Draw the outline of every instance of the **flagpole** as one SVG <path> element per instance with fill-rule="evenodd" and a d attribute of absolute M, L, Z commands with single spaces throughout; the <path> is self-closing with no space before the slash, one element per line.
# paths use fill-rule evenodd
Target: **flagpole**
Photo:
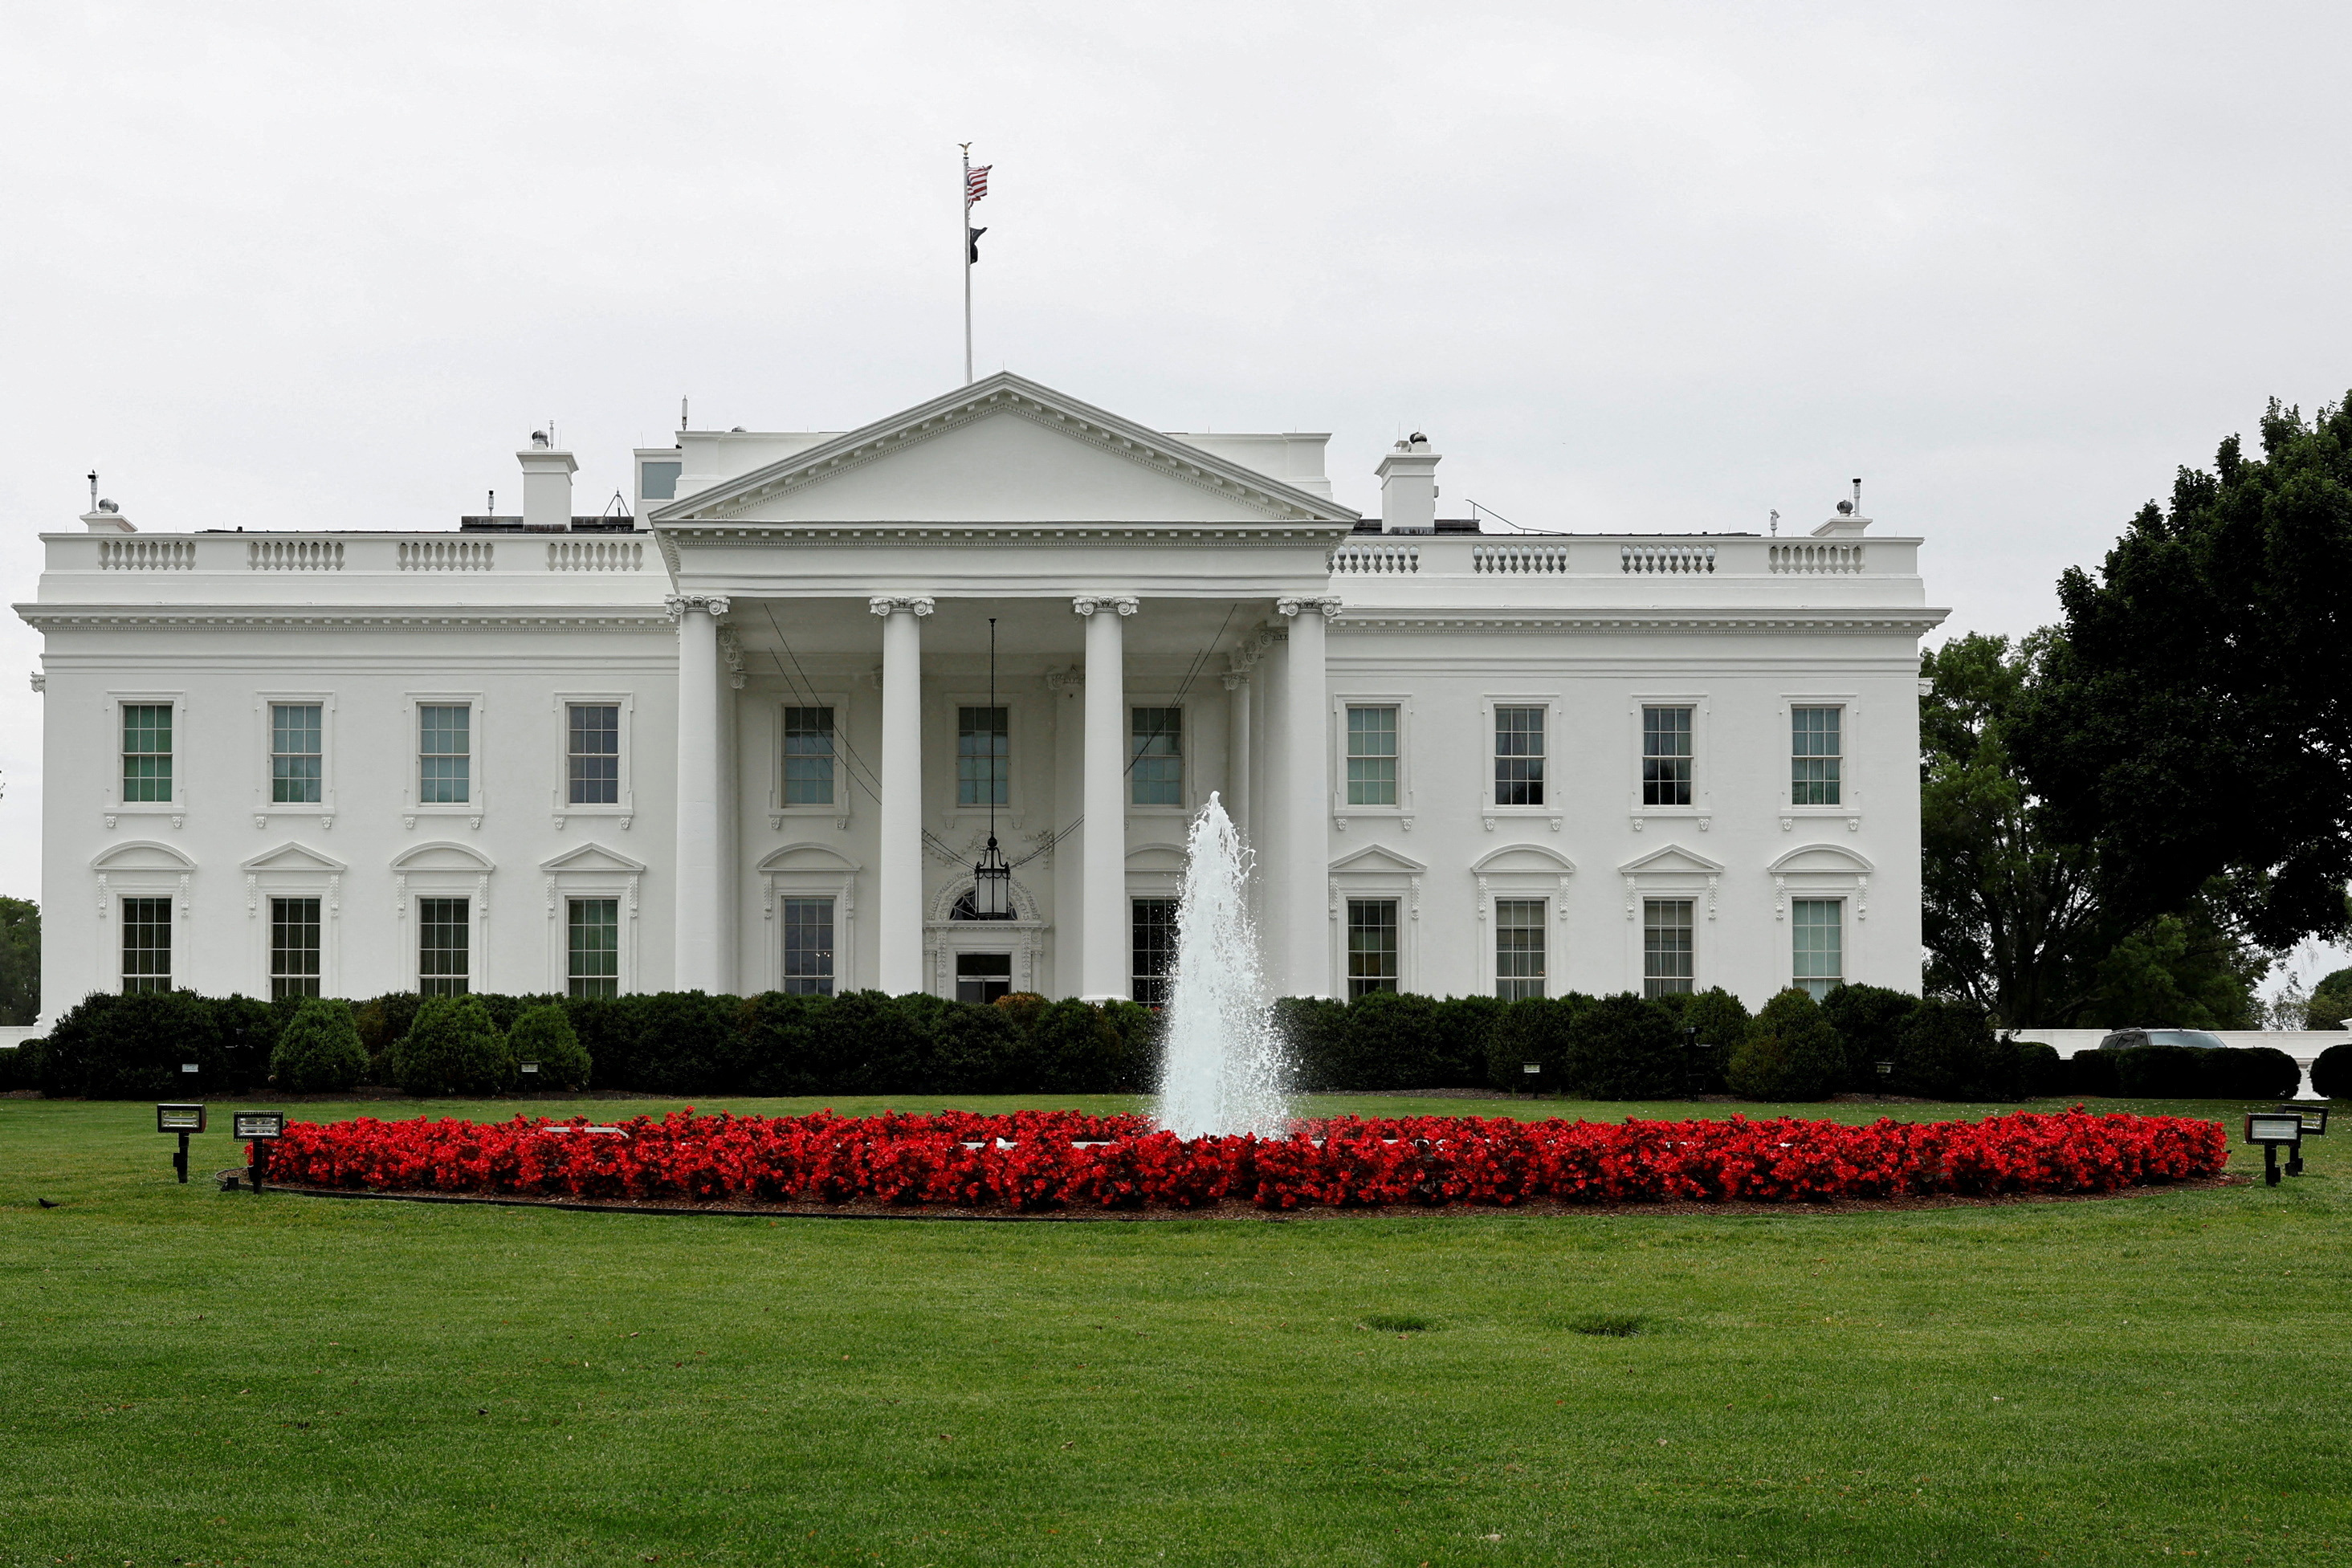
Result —
<path fill-rule="evenodd" d="M 970 385 L 973 380 L 971 277 L 971 243 L 970 220 L 971 207 L 969 143 L 961 143 L 963 179 L 961 193 L 962 226 L 959 235 L 963 257 L 963 287 L 965 384 Z"/>

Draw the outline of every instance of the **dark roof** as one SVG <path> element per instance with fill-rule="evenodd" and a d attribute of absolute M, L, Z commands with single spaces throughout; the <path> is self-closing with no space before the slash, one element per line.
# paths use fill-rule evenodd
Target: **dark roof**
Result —
<path fill-rule="evenodd" d="M 627 517 L 572 517 L 568 530 L 528 528 L 520 516 L 460 516 L 460 531 L 473 533 L 557 532 L 561 531 L 606 533 L 635 531 L 635 519 Z"/>

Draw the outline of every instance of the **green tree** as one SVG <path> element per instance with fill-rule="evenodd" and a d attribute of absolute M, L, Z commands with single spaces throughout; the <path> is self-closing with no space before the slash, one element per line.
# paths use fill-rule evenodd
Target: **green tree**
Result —
<path fill-rule="evenodd" d="M 2315 1030 L 2339 1030 L 2345 1027 L 2345 1019 L 2352 1014 L 2352 968 L 2339 968 L 2324 977 L 2313 988 L 2306 1006 L 2305 1028 Z"/>
<path fill-rule="evenodd" d="M 2221 442 L 2212 471 L 2179 469 L 2168 505 L 2147 504 L 2095 575 L 2070 569 L 2059 582 L 2063 628 L 2012 727 L 2013 749 L 2069 841 L 2100 846 L 2095 889 L 2100 905 L 2133 929 L 2215 892 L 2221 925 L 2270 950 L 2308 936 L 2340 938 L 2348 929 L 2345 888 L 2352 879 L 2352 613 L 2344 588 L 2352 579 L 2352 399 L 2307 419 L 2273 400 L 2260 423 L 2261 457 L 2247 456 L 2237 435 Z"/>
<path fill-rule="evenodd" d="M 0 896 L 0 1025 L 34 1025 L 39 1012 L 41 938 L 38 905 L 33 901 Z"/>

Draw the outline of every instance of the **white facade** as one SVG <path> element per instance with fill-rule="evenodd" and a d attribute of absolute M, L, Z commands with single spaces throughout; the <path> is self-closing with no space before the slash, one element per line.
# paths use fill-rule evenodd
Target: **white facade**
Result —
<path fill-rule="evenodd" d="M 1165 435 L 1006 374 L 848 434 L 682 433 L 677 447 L 641 452 L 635 531 L 584 531 L 570 520 L 570 456 L 526 450 L 525 517 L 464 532 L 142 534 L 109 512 L 51 536 L 37 599 L 16 609 L 46 639 L 45 977 L 48 1011 L 148 971 L 204 992 L 269 995 L 275 980 L 352 998 L 457 979 L 474 990 L 878 988 L 957 994 L 957 982 L 1096 998 L 1130 993 L 1137 904 L 1173 891 L 1188 817 L 1219 790 L 1255 846 L 1270 976 L 1286 993 L 1349 995 L 1350 974 L 1429 994 L 1494 992 L 1506 970 L 1549 993 L 1722 985 L 1756 1005 L 1803 970 L 1918 988 L 1917 641 L 1944 613 L 1925 604 L 1915 539 L 1877 536 L 1849 512 L 1809 536 L 1482 535 L 1435 519 L 1435 453 L 1407 443 L 1381 462 L 1384 519 L 1369 523 L 1330 500 L 1320 435 Z M 995 618 L 1005 780 L 995 831 L 1013 870 L 1011 920 L 956 918 L 989 831 L 989 620 Z"/>

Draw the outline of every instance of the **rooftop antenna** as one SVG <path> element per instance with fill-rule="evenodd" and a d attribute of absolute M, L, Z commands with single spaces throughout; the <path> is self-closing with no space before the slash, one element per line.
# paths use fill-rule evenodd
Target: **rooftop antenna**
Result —
<path fill-rule="evenodd" d="M 494 517 L 496 513 L 496 493 L 494 488 L 488 491 L 486 505 L 486 516 Z"/>
<path fill-rule="evenodd" d="M 89 472 L 88 476 L 90 491 L 90 510 L 95 512 L 98 508 L 99 473 L 94 469 Z"/>
<path fill-rule="evenodd" d="M 1779 522 L 1780 515 L 1776 508 L 1769 512 L 1769 534 L 1777 538 Z"/>
<path fill-rule="evenodd" d="M 1861 516 L 1861 497 L 1863 480 L 1858 476 L 1852 479 L 1853 493 L 1853 497 L 1854 515 Z"/>
<path fill-rule="evenodd" d="M 682 395 L 679 429 L 682 434 L 688 430 L 688 399 Z"/>

